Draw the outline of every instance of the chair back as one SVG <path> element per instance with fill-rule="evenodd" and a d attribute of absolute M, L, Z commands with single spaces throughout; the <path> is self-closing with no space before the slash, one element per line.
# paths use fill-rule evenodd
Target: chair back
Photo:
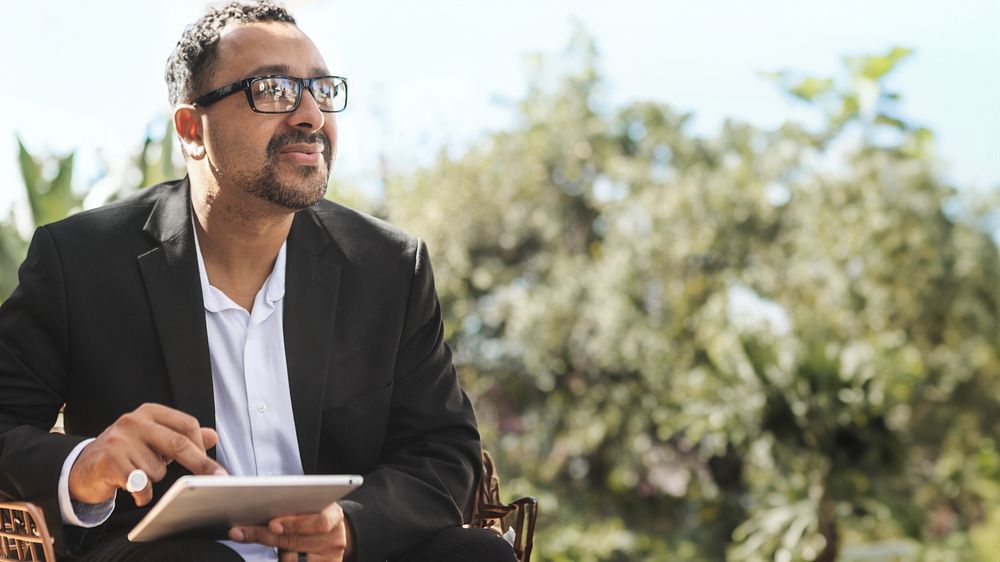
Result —
<path fill-rule="evenodd" d="M 53 540 L 49 534 L 41 508 L 31 503 L 25 502 L 0 502 L 0 561 L 6 562 L 13 561 L 27 561 L 56 562 L 53 546 Z"/>

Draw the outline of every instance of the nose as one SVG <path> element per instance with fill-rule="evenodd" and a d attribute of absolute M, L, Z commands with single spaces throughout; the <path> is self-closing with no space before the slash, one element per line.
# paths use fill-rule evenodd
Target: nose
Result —
<path fill-rule="evenodd" d="M 296 110 L 288 114 L 288 124 L 293 127 L 298 128 L 306 132 L 311 133 L 316 132 L 324 126 L 326 116 L 319 108 L 310 89 L 304 87 L 301 95 L 300 102 Z"/>

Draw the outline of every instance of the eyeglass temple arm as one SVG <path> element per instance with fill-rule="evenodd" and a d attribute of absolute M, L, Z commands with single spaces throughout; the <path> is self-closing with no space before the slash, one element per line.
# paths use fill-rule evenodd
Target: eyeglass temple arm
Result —
<path fill-rule="evenodd" d="M 245 90 L 248 86 L 249 81 L 243 80 L 245 81 L 236 82 L 208 93 L 193 100 L 192 104 L 199 106 L 206 107 L 233 93 L 237 91 Z"/>

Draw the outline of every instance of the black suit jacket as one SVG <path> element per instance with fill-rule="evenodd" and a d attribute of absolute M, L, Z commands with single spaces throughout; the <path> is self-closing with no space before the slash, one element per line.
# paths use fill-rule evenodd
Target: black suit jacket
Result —
<path fill-rule="evenodd" d="M 287 242 L 286 291 L 283 323 L 290 390 L 302 467 L 306 473 L 361 473 L 366 483 L 341 503 L 356 533 L 359 561 L 379 561 L 394 557 L 438 529 L 461 523 L 480 468 L 480 447 L 471 404 L 459 386 L 446 344 L 427 251 L 421 242 L 380 221 L 325 201 L 296 214 Z M 147 402 L 164 404 L 195 415 L 203 426 L 215 426 L 211 367 L 191 218 L 187 179 L 154 186 L 122 201 L 38 229 L 20 271 L 20 285 L 0 309 L 0 496 L 40 503 L 61 552 L 81 550 L 134 524 L 147 510 L 136 508 L 129 494 L 120 491 L 113 518 L 93 531 L 62 525 L 57 502 L 57 482 L 64 458 L 81 439 L 97 435 L 121 415 Z M 153 487 L 157 499 L 185 471 L 174 462 L 166 478 Z M 66 436 L 48 433 L 63 402 Z"/>

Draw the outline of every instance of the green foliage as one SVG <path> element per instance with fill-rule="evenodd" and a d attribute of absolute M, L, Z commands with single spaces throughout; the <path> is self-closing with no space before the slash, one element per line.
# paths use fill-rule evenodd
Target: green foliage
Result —
<path fill-rule="evenodd" d="M 983 562 L 994 559 L 997 552 L 1000 552 L 1000 510 L 996 506 L 996 498 L 994 495 L 992 505 L 995 506 L 988 509 L 988 517 L 979 525 L 973 528 L 970 534 L 970 539 L 976 554 L 977 559 Z"/>
<path fill-rule="evenodd" d="M 161 135 L 147 134 L 136 160 L 136 166 L 141 176 L 141 181 L 131 189 L 153 185 L 182 177 L 185 173 L 184 167 L 173 160 L 175 133 L 172 120 L 164 119 L 165 130 Z"/>
<path fill-rule="evenodd" d="M 898 63 L 913 53 L 912 49 L 900 47 L 895 47 L 886 54 L 881 56 L 865 56 L 851 57 L 847 59 L 847 63 L 852 75 L 857 78 L 862 77 L 865 79 L 876 82 L 882 79 L 896 67 Z"/>
<path fill-rule="evenodd" d="M 63 218 L 78 206 L 83 200 L 72 191 L 72 176 L 75 153 L 72 152 L 65 156 L 42 159 L 32 156 L 18 137 L 19 162 L 21 173 L 24 180 L 33 219 L 35 224 L 45 224 Z"/>
<path fill-rule="evenodd" d="M 11 292 L 17 284 L 17 270 L 27 249 L 26 244 L 15 228 L 11 219 L 0 224 L 0 298 L 5 299 Z"/>
<path fill-rule="evenodd" d="M 779 86 L 825 115 L 825 126 L 813 131 L 791 123 L 771 132 L 731 121 L 713 138 L 698 138 L 685 131 L 686 117 L 661 104 L 641 102 L 602 113 L 595 47 L 581 34 L 559 61 L 535 60 L 535 79 L 519 108 L 520 126 L 492 135 L 457 159 L 442 155 L 436 165 L 389 182 L 386 203 L 390 219 L 429 241 L 450 339 L 464 380 L 476 401 L 486 441 L 496 453 L 501 475 L 515 475 L 506 493 L 538 495 L 544 514 L 537 547 L 543 560 L 835 560 L 846 544 L 857 559 L 865 559 L 864 544 L 896 545 L 929 561 L 946 551 L 973 552 L 966 531 L 980 520 L 994 493 L 998 409 L 1000 268 L 995 245 L 972 211 L 959 218 L 943 212 L 960 195 L 939 180 L 933 167 L 931 132 L 900 118 L 884 80 L 909 51 L 850 59 L 848 81 L 776 74 Z M 906 537 L 926 547 L 907 550 Z M 564 71 L 553 84 L 553 63 Z"/>
<path fill-rule="evenodd" d="M 26 190 L 31 216 L 31 222 L 36 225 L 48 223 L 64 217 L 82 204 L 82 199 L 73 192 L 72 185 L 73 164 L 75 153 L 72 152 L 64 156 L 37 157 L 29 153 L 19 137 L 17 138 L 19 166 Z M 0 302 L 8 296 L 17 284 L 17 270 L 27 249 L 27 243 L 20 235 L 15 225 L 16 221 L 13 211 L 0 225 Z"/>
<path fill-rule="evenodd" d="M 774 81 L 789 94 L 824 111 L 826 118 L 825 128 L 816 135 L 814 140 L 822 145 L 842 135 L 844 127 L 852 124 L 861 126 L 869 137 L 868 142 L 874 144 L 872 135 L 877 125 L 886 126 L 905 132 L 921 132 L 912 136 L 910 150 L 921 149 L 921 156 L 929 156 L 930 144 L 930 131 L 919 127 L 913 127 L 903 119 L 893 113 L 894 106 L 900 97 L 898 93 L 886 90 L 884 78 L 903 61 L 913 54 L 911 49 L 896 47 L 884 55 L 848 57 L 845 62 L 851 80 L 839 86 L 834 79 L 804 76 L 789 72 L 763 73 L 764 76 Z"/>
<path fill-rule="evenodd" d="M 35 227 L 59 220 L 81 209 L 84 203 L 84 196 L 97 182 L 110 181 L 113 188 L 91 204 L 96 205 L 142 187 L 182 176 L 185 170 L 172 159 L 174 132 L 170 120 L 164 119 L 164 132 L 160 134 L 149 133 L 137 154 L 119 175 L 99 179 L 82 189 L 74 189 L 73 176 L 74 152 L 64 155 L 32 155 L 18 137 L 18 160 L 31 215 L 26 222 Z M 16 218 L 13 212 L 0 225 L 0 300 L 5 299 L 17 284 L 17 270 L 27 250 L 27 242 L 16 227 Z"/>

